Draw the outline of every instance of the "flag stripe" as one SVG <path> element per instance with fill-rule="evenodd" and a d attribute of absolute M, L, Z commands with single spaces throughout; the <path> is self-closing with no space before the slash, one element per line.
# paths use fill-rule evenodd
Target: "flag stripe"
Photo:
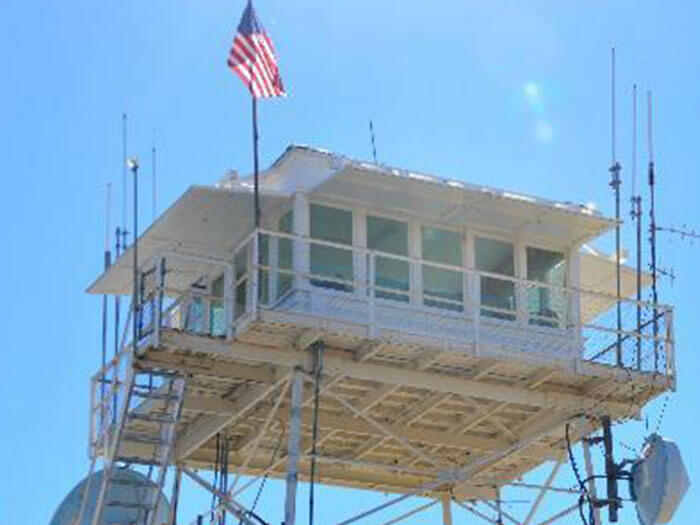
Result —
<path fill-rule="evenodd" d="M 281 80 L 273 44 L 260 23 L 250 1 L 248 3 L 242 16 L 228 56 L 227 64 L 230 69 L 235 72 L 254 97 L 259 98 L 286 96 Z"/>

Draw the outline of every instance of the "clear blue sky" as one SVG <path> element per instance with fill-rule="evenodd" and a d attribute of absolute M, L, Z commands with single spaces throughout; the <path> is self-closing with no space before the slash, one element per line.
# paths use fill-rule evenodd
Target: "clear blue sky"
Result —
<path fill-rule="evenodd" d="M 700 3 L 693 1 L 466 1 L 398 2 L 297 0 L 258 0 L 259 14 L 276 44 L 289 99 L 261 103 L 261 154 L 265 166 L 290 142 L 308 143 L 359 157 L 371 157 L 367 120 L 373 117 L 381 162 L 558 199 L 597 203 L 606 213 L 613 210 L 607 170 L 610 163 L 609 100 L 609 48 L 614 42 L 618 48 L 619 142 L 625 214 L 629 195 L 631 83 L 655 90 L 655 142 L 659 180 L 659 223 L 700 227 L 700 151 L 697 131 L 700 120 Z M 105 184 L 110 181 L 121 187 L 120 115 L 124 110 L 131 116 L 130 151 L 147 159 L 154 133 L 159 151 L 159 205 L 161 209 L 192 183 L 212 183 L 228 169 L 251 170 L 249 98 L 224 62 L 244 1 L 147 1 L 4 0 L 0 5 L 0 146 L 4 195 L 0 212 L 3 288 L 0 342 L 4 366 L 0 382 L 0 522 L 45 524 L 64 494 L 86 473 L 88 379 L 99 363 L 100 300 L 82 293 L 102 265 Z M 677 305 L 678 393 L 672 397 L 661 431 L 682 444 L 687 465 L 700 465 L 697 446 L 700 382 L 693 380 L 700 364 L 696 323 L 700 247 L 661 235 L 661 266 L 676 268 L 677 283 L 663 282 L 662 299 Z M 355 507 L 383 497 L 323 491 L 320 516 L 342 517 Z M 694 523 L 700 510 L 700 475 L 696 469 L 690 473 L 695 484 L 674 523 Z M 281 491 L 272 483 L 264 506 L 278 523 Z M 632 424 L 624 437 L 633 446 L 640 445 L 644 424 Z M 623 513 L 623 524 L 637 522 L 630 508 Z M 143 203 L 142 224 L 151 218 L 150 205 Z M 188 496 L 185 508 L 193 512 L 196 496 Z M 655 424 L 658 405 L 645 412 Z"/>

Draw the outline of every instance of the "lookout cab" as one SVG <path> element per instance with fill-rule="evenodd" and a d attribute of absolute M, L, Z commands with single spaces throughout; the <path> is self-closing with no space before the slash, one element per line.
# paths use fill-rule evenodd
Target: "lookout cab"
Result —
<path fill-rule="evenodd" d="M 93 378 L 89 453 L 112 464 L 141 462 L 161 467 L 212 468 L 217 460 L 217 435 L 229 443 L 228 467 L 236 473 L 288 478 L 288 506 L 296 479 L 308 480 L 315 459 L 317 482 L 397 493 L 418 492 L 439 498 L 451 492 L 456 498 L 492 498 L 495 490 L 549 459 L 562 457 L 566 422 L 575 441 L 597 429 L 597 414 L 618 420 L 635 416 L 650 399 L 675 386 L 672 308 L 630 300 L 635 290 L 635 270 L 623 266 L 620 297 L 616 296 L 615 261 L 592 250 L 585 244 L 613 229 L 616 223 L 588 208 L 354 160 L 317 149 L 292 145 L 260 176 L 261 227 L 255 229 L 252 180 L 230 177 L 211 187 L 190 187 L 138 240 L 138 282 L 130 321 L 136 323 L 138 336 Z M 132 247 L 89 287 L 90 293 L 131 295 L 134 289 Z"/>

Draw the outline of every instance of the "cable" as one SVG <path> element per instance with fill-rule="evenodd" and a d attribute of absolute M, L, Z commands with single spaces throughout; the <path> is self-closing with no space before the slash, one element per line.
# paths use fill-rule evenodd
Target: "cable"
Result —
<path fill-rule="evenodd" d="M 253 502 L 250 509 L 243 514 L 253 517 L 263 525 L 269 525 L 260 517 L 254 511 L 261 496 L 269 476 L 269 472 L 264 475 Z M 268 467 L 268 469 L 275 463 L 277 455 L 283 441 L 285 434 L 285 426 L 282 420 L 280 424 L 282 430 L 270 460 Z M 241 518 L 238 525 L 243 525 L 243 519 Z"/>
<path fill-rule="evenodd" d="M 565 428 L 565 436 L 569 460 L 573 471 L 581 491 L 581 495 L 579 499 L 579 512 L 583 525 L 589 525 L 589 523 L 583 512 L 583 499 L 585 498 L 589 504 L 589 511 L 592 517 L 593 511 L 593 503 L 588 490 L 584 482 L 581 477 L 574 457 L 569 434 L 570 425 L 567 421 Z M 593 519 L 590 524 L 594 525 Z"/>

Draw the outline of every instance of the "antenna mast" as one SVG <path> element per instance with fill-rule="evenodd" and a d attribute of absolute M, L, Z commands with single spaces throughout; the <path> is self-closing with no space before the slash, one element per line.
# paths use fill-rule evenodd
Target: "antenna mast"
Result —
<path fill-rule="evenodd" d="M 102 301 L 102 333 L 101 362 L 102 378 L 100 392 L 103 410 L 100 417 L 104 420 L 104 405 L 106 385 L 104 371 L 107 363 L 108 329 L 108 298 L 107 294 L 103 294 Z M 107 183 L 106 190 L 105 228 L 104 251 L 104 270 L 107 271 L 111 264 L 110 236 L 111 206 L 111 183 Z M 106 423 L 102 420 L 102 424 Z"/>
<path fill-rule="evenodd" d="M 373 155 L 373 159 L 375 164 L 377 163 L 377 154 L 375 140 L 375 135 L 373 126 L 373 122 L 370 118 L 369 122 L 369 126 L 371 141 Z"/>
<path fill-rule="evenodd" d="M 156 160 L 156 149 L 155 130 L 154 128 L 153 137 L 153 141 L 151 150 L 152 172 L 152 220 L 155 221 L 156 215 L 156 172 L 157 174 L 156 167 L 157 167 Z"/>
<path fill-rule="evenodd" d="M 636 222 L 636 297 L 637 301 L 636 310 L 637 332 L 637 353 L 636 357 L 637 365 L 637 369 L 641 370 L 642 349 L 641 347 L 642 313 L 641 309 L 642 293 L 642 202 L 641 196 L 637 190 L 636 182 L 637 172 L 637 85 L 633 84 L 633 117 L 632 166 L 631 219 Z"/>
<path fill-rule="evenodd" d="M 652 104 L 652 93 L 650 89 L 647 92 L 648 126 L 648 150 L 649 154 L 648 177 L 648 182 L 650 194 L 650 224 L 649 228 L 650 234 L 651 263 L 652 285 L 653 319 L 652 321 L 654 340 L 654 370 L 658 370 L 658 344 L 657 339 L 659 328 L 658 324 L 657 311 L 658 298 L 657 279 L 656 240 L 655 199 L 655 185 L 654 156 L 652 134 L 653 121 Z"/>
<path fill-rule="evenodd" d="M 611 166 L 609 170 L 611 174 L 611 180 L 610 185 L 613 189 L 615 196 L 615 210 L 616 226 L 615 230 L 616 252 L 616 263 L 617 325 L 616 362 L 618 366 L 622 366 L 622 350 L 621 346 L 622 340 L 621 333 L 622 329 L 621 310 L 621 258 L 620 235 L 620 188 L 621 182 L 620 178 L 621 164 L 617 161 L 616 148 L 616 102 L 615 95 L 616 91 L 615 78 L 615 49 L 613 46 L 611 57 L 611 119 L 612 123 L 611 130 L 612 155 Z"/>

